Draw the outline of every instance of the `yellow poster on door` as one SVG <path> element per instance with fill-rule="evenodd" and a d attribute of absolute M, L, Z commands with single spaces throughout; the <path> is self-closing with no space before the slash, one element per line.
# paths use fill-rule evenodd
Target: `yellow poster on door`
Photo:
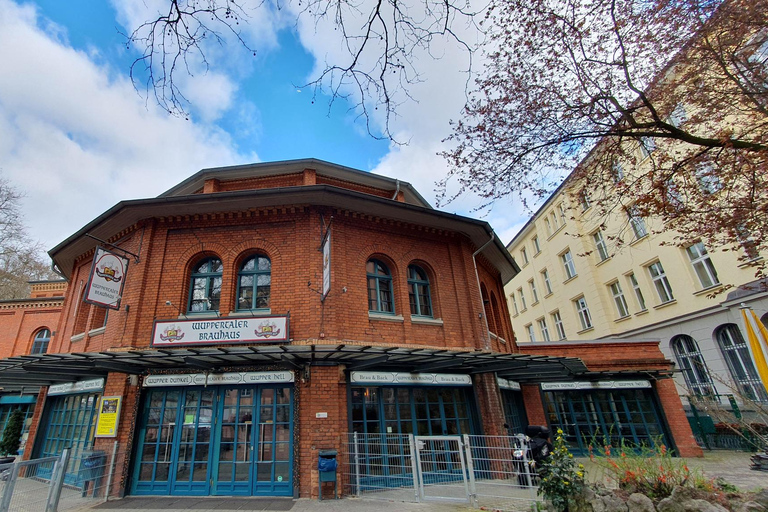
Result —
<path fill-rule="evenodd" d="M 106 396 L 101 398 L 99 406 L 95 437 L 116 437 L 122 398 L 121 396 Z"/>

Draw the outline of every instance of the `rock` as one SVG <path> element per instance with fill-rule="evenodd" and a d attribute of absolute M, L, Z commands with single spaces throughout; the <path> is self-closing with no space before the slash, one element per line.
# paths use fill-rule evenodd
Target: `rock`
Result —
<path fill-rule="evenodd" d="M 761 491 L 757 492 L 753 498 L 753 501 L 759 504 L 768 509 L 768 489 L 762 489 Z"/>
<path fill-rule="evenodd" d="M 748 501 L 741 504 L 734 510 L 737 512 L 768 512 L 768 508 L 754 501 Z"/>
<path fill-rule="evenodd" d="M 644 495 L 639 493 L 635 493 L 630 496 L 628 502 L 627 501 L 628 512 L 657 512 L 651 499 Z"/>
<path fill-rule="evenodd" d="M 720 505 L 711 503 L 705 500 L 699 499 L 694 499 L 690 500 L 686 500 L 682 502 L 684 508 L 682 509 L 686 512 L 728 512 L 728 510 Z"/>
<path fill-rule="evenodd" d="M 611 495 L 603 496 L 601 499 L 605 507 L 605 512 L 627 512 L 628 510 L 627 504 L 620 498 L 612 494 Z"/>
<path fill-rule="evenodd" d="M 672 496 L 670 496 L 662 500 L 657 504 L 656 508 L 658 512 L 686 512 L 682 504 Z"/>

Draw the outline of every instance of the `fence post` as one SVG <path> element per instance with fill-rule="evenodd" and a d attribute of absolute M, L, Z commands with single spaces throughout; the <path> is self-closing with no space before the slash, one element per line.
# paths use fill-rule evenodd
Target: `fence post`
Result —
<path fill-rule="evenodd" d="M 419 469 L 417 465 L 416 456 L 416 447 L 414 438 L 413 434 L 408 434 L 408 439 L 410 447 L 411 461 L 411 466 L 413 481 L 414 491 L 417 502 L 420 502 L 420 496 L 418 480 L 419 479 L 418 474 Z"/>
<path fill-rule="evenodd" d="M 65 447 L 58 461 L 55 463 L 51 477 L 51 486 L 46 506 L 46 512 L 55 512 L 57 511 L 63 485 L 70 457 L 70 449 Z"/>
<path fill-rule="evenodd" d="M 359 497 L 361 496 L 360 480 L 360 467 L 359 458 L 358 437 L 358 433 L 354 431 L 353 436 L 354 452 L 355 474 L 355 478 L 356 496 Z"/>
<path fill-rule="evenodd" d="M 104 493 L 104 502 L 108 501 L 109 496 L 113 479 L 114 472 L 116 463 L 116 459 L 118 446 L 118 442 L 115 440 L 113 447 L 111 461 L 109 466 L 109 470 L 106 487 Z"/>
<path fill-rule="evenodd" d="M 2 500 L 0 503 L 0 511 L 7 512 L 9 509 L 15 485 L 17 478 L 19 467 L 17 463 L 13 463 L 9 470 L 11 473 L 7 481 L 2 498 Z"/>
<path fill-rule="evenodd" d="M 467 469 L 469 477 L 470 487 L 470 500 L 473 508 L 478 508 L 479 503 L 477 498 L 474 466 L 470 441 L 470 436 L 464 433 L 463 437 L 466 460 Z"/>

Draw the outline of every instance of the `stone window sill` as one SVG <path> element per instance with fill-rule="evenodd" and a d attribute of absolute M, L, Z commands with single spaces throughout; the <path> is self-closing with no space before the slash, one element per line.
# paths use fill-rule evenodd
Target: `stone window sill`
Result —
<path fill-rule="evenodd" d="M 404 322 L 404 317 L 401 315 L 388 314 L 384 313 L 380 313 L 368 311 L 369 320 L 376 320 L 393 322 L 397 322 L 401 323 Z"/>
<path fill-rule="evenodd" d="M 250 317 L 267 316 L 271 315 L 271 309 L 267 308 L 267 309 L 244 310 L 236 311 L 230 311 L 227 317 Z"/>
<path fill-rule="evenodd" d="M 661 309 L 666 307 L 677 303 L 677 300 L 675 299 L 668 301 L 658 305 L 654 306 L 654 309 Z"/>
<path fill-rule="evenodd" d="M 106 326 L 88 331 L 88 336 L 91 337 L 101 335 L 105 332 L 106 328 Z"/>
<path fill-rule="evenodd" d="M 77 342 L 83 340 L 85 336 L 85 332 L 84 332 L 72 336 L 70 339 L 71 342 Z"/>
<path fill-rule="evenodd" d="M 443 320 L 438 318 L 438 319 L 426 317 L 412 316 L 410 321 L 414 324 L 419 324 L 428 325 L 443 326 Z"/>

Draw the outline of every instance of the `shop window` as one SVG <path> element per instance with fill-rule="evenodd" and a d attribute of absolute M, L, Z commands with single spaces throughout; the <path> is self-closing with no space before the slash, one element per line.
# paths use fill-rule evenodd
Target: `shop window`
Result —
<path fill-rule="evenodd" d="M 220 259 L 214 257 L 208 258 L 200 262 L 194 267 L 190 280 L 190 290 L 188 312 L 193 313 L 210 311 L 215 312 L 219 311 L 222 281 L 223 266 Z"/>
<path fill-rule="evenodd" d="M 263 255 L 255 255 L 246 260 L 240 268 L 238 275 L 237 310 L 260 310 L 269 309 L 270 305 L 271 287 L 271 262 L 269 258 Z"/>
<path fill-rule="evenodd" d="M 733 379 L 740 393 L 745 397 L 749 399 L 763 402 L 768 401 L 768 397 L 750 356 L 748 347 L 738 327 L 734 324 L 726 324 L 716 328 L 715 335 L 722 354 L 726 361 Z"/>
<path fill-rule="evenodd" d="M 366 268 L 367 274 L 368 292 L 369 312 L 390 313 L 394 314 L 394 305 L 392 287 L 392 277 L 388 267 L 380 261 L 375 259 L 372 259 L 367 262 Z"/>
<path fill-rule="evenodd" d="M 51 336 L 50 330 L 46 328 L 39 331 L 35 334 L 32 347 L 31 354 L 43 354 L 47 353 L 48 348 Z"/>
<path fill-rule="evenodd" d="M 408 283 L 410 310 L 412 315 L 428 317 L 433 317 L 429 279 L 426 273 L 421 267 L 411 264 L 408 268 Z"/>
<path fill-rule="evenodd" d="M 697 396 L 710 396 L 714 394 L 714 387 L 705 361 L 700 351 L 698 344 L 691 336 L 685 335 L 680 335 L 673 337 L 670 343 L 676 358 L 677 363 L 684 376 L 688 389 Z"/>

